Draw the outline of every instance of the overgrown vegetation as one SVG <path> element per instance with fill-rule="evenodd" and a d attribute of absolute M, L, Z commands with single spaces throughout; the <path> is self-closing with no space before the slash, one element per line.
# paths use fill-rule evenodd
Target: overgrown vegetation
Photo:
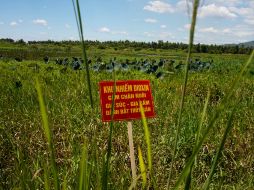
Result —
<path fill-rule="evenodd" d="M 192 189 L 254 189 L 254 176 L 253 172 L 254 154 L 252 145 L 254 141 L 254 82 L 253 50 L 251 56 L 236 54 L 242 52 L 237 51 L 232 54 L 210 54 L 197 51 L 198 45 L 193 47 L 195 53 L 191 56 L 196 14 L 194 8 L 190 38 L 189 50 L 187 55 L 184 48 L 160 48 L 158 44 L 165 45 L 161 42 L 155 43 L 151 46 L 131 46 L 140 43 L 132 42 L 107 42 L 103 43 L 97 42 L 92 45 L 86 44 L 88 48 L 87 56 L 92 60 L 104 59 L 108 61 L 116 56 L 118 60 L 130 60 L 143 58 L 154 59 L 162 58 L 173 60 L 177 63 L 187 60 L 186 70 L 169 74 L 162 79 L 158 79 L 153 75 L 131 70 L 127 71 L 97 72 L 90 70 L 91 76 L 87 75 L 83 69 L 74 71 L 61 65 L 56 65 L 52 60 L 59 57 L 81 55 L 79 44 L 75 42 L 48 43 L 33 43 L 33 47 L 23 41 L 2 40 L 1 44 L 0 77 L 0 143 L 0 189 L 125 189 L 142 188 L 165 189 L 169 188 Z M 142 121 L 133 121 L 133 133 L 136 163 L 139 167 L 137 179 L 132 180 L 130 162 L 126 122 L 102 123 L 100 117 L 98 86 L 100 80 L 120 80 L 131 79 L 149 79 L 151 82 L 157 118 L 146 120 L 142 111 Z M 188 73 L 188 65 L 191 59 L 213 59 L 213 66 L 208 70 Z M 50 56 L 51 61 L 46 65 L 41 58 L 46 55 Z M 94 99 L 94 109 L 91 109 L 91 100 L 87 88 Z M 22 62 L 14 57 L 28 59 Z M 86 52 L 82 52 L 86 63 Z M 196 10 L 199 2 L 195 0 L 196 5 Z M 124 44 L 119 52 L 120 44 Z M 86 76 L 91 83 L 87 83 Z M 184 77 L 184 86 L 182 81 Z"/>
<path fill-rule="evenodd" d="M 86 91 L 87 87 L 84 78 L 84 70 L 74 71 L 68 68 L 65 73 L 61 73 L 62 67 L 52 62 L 45 64 L 41 61 L 28 61 L 18 62 L 12 60 L 0 62 L 1 71 L 0 78 L 0 102 L 1 148 L 0 152 L 1 158 L 1 185 L 4 190 L 13 187 L 43 188 L 44 184 L 44 163 L 49 163 L 49 154 L 41 126 L 42 126 L 34 78 L 38 77 L 40 82 L 49 120 L 49 125 L 52 131 L 56 154 L 56 159 L 61 186 L 65 180 L 67 188 L 73 188 L 77 186 L 79 166 L 82 144 L 86 138 L 89 160 L 88 164 L 91 188 L 101 187 L 101 175 L 107 144 L 109 125 L 100 121 L 99 97 L 98 92 L 98 82 L 102 80 L 111 80 L 113 76 L 105 71 L 98 73 L 91 71 L 91 78 L 93 89 L 92 93 L 95 100 L 95 109 L 93 113 L 89 108 L 89 101 Z M 238 102 L 232 123 L 233 129 L 227 140 L 212 181 L 212 186 L 215 190 L 220 186 L 224 188 L 234 188 L 253 189 L 253 152 L 252 148 L 254 128 L 254 101 L 254 91 L 253 74 L 247 71 L 240 85 L 229 101 L 229 105 L 227 110 L 216 123 L 216 127 L 209 135 L 197 157 L 197 166 L 193 172 L 193 187 L 201 187 L 209 172 L 216 149 L 227 122 L 227 118 L 234 103 Z M 211 114 L 221 102 L 231 82 L 239 72 L 242 66 L 247 60 L 248 56 L 220 55 L 207 55 L 202 58 L 212 57 L 215 62 L 212 69 L 202 72 L 190 73 L 186 94 L 186 101 L 179 141 L 178 145 L 180 150 L 176 156 L 176 161 L 173 167 L 172 178 L 176 179 L 188 158 L 194 145 L 194 139 L 208 89 L 212 91 L 204 121 L 203 129 L 211 118 Z M 151 81 L 157 118 L 147 120 L 151 136 L 152 156 L 154 168 L 153 174 L 159 189 L 165 189 L 167 182 L 167 175 L 169 171 L 173 150 L 175 128 L 174 124 L 177 117 L 178 105 L 181 88 L 183 73 L 179 72 L 168 76 L 161 80 L 151 75 L 128 71 L 116 73 L 118 79 L 147 79 Z M 110 161 L 109 188 L 118 189 L 125 189 L 130 186 L 132 179 L 130 165 L 126 124 L 117 122 L 115 128 L 112 140 L 112 157 Z M 143 129 L 140 121 L 133 121 L 133 127 L 134 145 L 136 150 L 139 145 L 142 150 L 144 160 L 147 164 Z M 169 52 L 173 60 L 175 52 Z M 38 64 L 38 69 L 30 65 Z M 171 180 L 170 187 L 175 183 Z M 181 57 L 187 57 L 182 52 Z M 46 69 L 53 66 L 52 70 Z M 128 57 L 131 61 L 134 57 Z M 249 71 L 253 71 L 252 65 Z M 161 56 L 159 52 L 156 56 Z M 196 54 L 195 56 L 204 56 Z"/>

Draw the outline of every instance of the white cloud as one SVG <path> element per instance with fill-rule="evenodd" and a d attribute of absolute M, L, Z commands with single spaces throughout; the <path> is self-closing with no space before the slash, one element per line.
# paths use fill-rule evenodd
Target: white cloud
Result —
<path fill-rule="evenodd" d="M 244 21 L 245 23 L 250 25 L 254 25 L 254 18 L 250 19 L 244 19 Z"/>
<path fill-rule="evenodd" d="M 101 27 L 98 31 L 102 33 L 107 33 L 113 35 L 129 35 L 128 32 L 124 31 L 113 31 L 111 30 L 107 27 Z"/>
<path fill-rule="evenodd" d="M 17 21 L 13 21 L 8 24 L 13 27 L 15 26 L 18 26 L 20 24 L 24 22 L 22 21 L 24 20 L 20 19 Z M 2 22 L 0 22 L 0 24 L 5 24 Z"/>
<path fill-rule="evenodd" d="M 213 27 L 201 28 L 198 29 L 198 32 L 205 33 L 215 33 L 220 34 L 221 37 L 225 36 L 233 38 L 237 37 L 241 38 L 245 37 L 249 37 L 254 36 L 254 30 L 250 28 L 246 25 L 236 25 L 238 26 L 233 26 L 230 28 L 225 28 L 217 29 Z"/>
<path fill-rule="evenodd" d="M 206 0 L 202 6 L 200 8 L 199 18 L 210 17 L 233 18 L 237 18 L 239 23 L 243 23 L 249 25 L 249 27 L 253 27 L 254 23 L 254 1 L 252 0 L 245 0 L 241 1 L 237 0 Z M 181 0 L 182 3 L 183 0 Z"/>
<path fill-rule="evenodd" d="M 178 11 L 187 12 L 188 12 L 189 15 L 192 8 L 192 1 L 185 0 L 181 0 L 176 4 L 176 8 Z"/>
<path fill-rule="evenodd" d="M 236 0 L 205 0 L 204 3 L 209 4 L 215 3 L 216 5 L 223 6 L 227 6 L 225 7 L 230 6 L 237 6 L 243 2 L 244 1 Z"/>
<path fill-rule="evenodd" d="M 253 40 L 254 32 L 254 30 L 247 25 L 243 24 L 240 25 L 232 26 L 229 28 L 216 28 L 212 27 L 204 28 L 198 28 L 196 38 L 195 43 L 199 42 L 200 43 L 206 43 L 210 44 L 215 43 L 220 44 L 231 43 L 235 43 Z M 211 38 L 209 38 L 207 37 L 209 34 L 214 36 Z"/>
<path fill-rule="evenodd" d="M 40 25 L 47 26 L 47 24 L 48 24 L 46 20 L 42 19 L 37 19 L 32 21 L 34 22 L 32 23 Z"/>
<path fill-rule="evenodd" d="M 160 25 L 160 27 L 164 29 L 165 28 L 168 26 L 164 25 Z"/>
<path fill-rule="evenodd" d="M 230 43 L 234 43 L 253 40 L 254 32 L 254 0 L 241 0 L 243 1 L 235 0 L 203 0 L 201 2 L 198 14 L 198 17 L 203 20 L 199 24 L 197 28 L 197 33 L 195 36 L 196 42 L 198 41 L 202 43 L 214 43 L 221 44 Z M 188 10 L 191 15 L 192 9 L 192 4 L 187 5 L 186 0 L 179 0 L 175 6 L 177 11 L 186 14 Z M 186 31 L 186 29 L 189 29 L 189 25 L 185 25 L 185 26 L 178 29 L 178 31 Z M 213 25 L 207 26 L 208 23 Z M 222 19 L 217 20 L 221 17 Z M 212 38 L 207 37 L 212 36 Z M 190 0 L 187 2 L 191 2 Z M 189 5 L 189 11 L 188 7 Z"/>
<path fill-rule="evenodd" d="M 254 31 L 237 31 L 234 33 L 232 34 L 234 35 L 241 38 L 245 37 L 249 37 L 254 36 Z"/>
<path fill-rule="evenodd" d="M 198 15 L 202 18 L 207 17 L 214 17 L 231 18 L 235 18 L 238 16 L 233 12 L 229 10 L 230 9 L 224 6 L 217 6 L 214 4 L 208 4 L 210 5 L 205 5 L 200 8 L 200 11 Z"/>
<path fill-rule="evenodd" d="M 99 32 L 105 33 L 109 33 L 110 31 L 110 29 L 106 27 L 103 27 L 99 29 Z"/>
<path fill-rule="evenodd" d="M 18 25 L 16 21 L 12 21 L 10 24 L 10 26 L 17 26 Z"/>
<path fill-rule="evenodd" d="M 253 41 L 254 32 L 253 28 L 251 28 L 247 25 L 238 25 L 236 26 L 235 26 L 231 28 L 228 30 L 228 34 L 234 37 L 242 38 L 251 37 Z"/>
<path fill-rule="evenodd" d="M 208 0 L 204 1 L 206 5 L 204 6 L 209 6 L 213 4 L 217 6 L 215 7 L 225 7 L 231 13 L 232 13 L 237 16 L 242 18 L 245 23 L 252 23 L 252 20 L 254 20 L 254 1 L 252 0 L 241 0 L 243 1 L 237 0 Z M 235 17 L 232 15 L 231 15 L 231 16 Z"/>
<path fill-rule="evenodd" d="M 248 7 L 229 7 L 230 11 L 231 11 L 238 15 L 242 17 L 243 21 L 247 24 L 254 25 L 254 2 L 252 6 L 251 2 Z"/>
<path fill-rule="evenodd" d="M 241 15 L 245 16 L 243 15 L 248 15 L 252 13 L 253 13 L 253 9 L 244 7 L 229 7 L 229 10 L 235 13 L 236 14 Z"/>
<path fill-rule="evenodd" d="M 144 22 L 151 23 L 156 23 L 158 21 L 156 19 L 148 18 L 144 20 L 146 21 Z"/>
<path fill-rule="evenodd" d="M 218 33 L 219 31 L 213 27 L 210 27 L 206 28 L 202 28 L 198 29 L 199 32 L 206 33 Z"/>
<path fill-rule="evenodd" d="M 160 13 L 173 13 L 175 11 L 173 7 L 169 4 L 161 1 L 151 1 L 142 9 L 149 11 Z"/>

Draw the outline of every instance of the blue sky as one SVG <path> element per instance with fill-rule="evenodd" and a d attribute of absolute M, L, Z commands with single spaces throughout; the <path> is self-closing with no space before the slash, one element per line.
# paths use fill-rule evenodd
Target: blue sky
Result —
<path fill-rule="evenodd" d="M 187 42 L 190 19 L 190 14 L 192 6 L 191 0 L 90 0 L 80 0 L 82 15 L 84 26 L 84 34 L 86 39 L 103 41 L 110 40 L 156 41 L 160 40 L 174 42 Z M 8 38 L 30 40 L 78 40 L 78 33 L 73 8 L 71 0 L 0 0 L 1 4 L 0 9 L 0 38 Z M 195 38 L 196 43 L 216 44 L 231 43 L 235 43 L 254 40 L 254 0 L 201 0 L 201 4 L 199 9 L 197 27 Z"/>

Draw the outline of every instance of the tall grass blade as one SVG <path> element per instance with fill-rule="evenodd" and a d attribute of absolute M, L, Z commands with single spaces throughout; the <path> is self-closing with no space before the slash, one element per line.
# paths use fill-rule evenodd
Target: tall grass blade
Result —
<path fill-rule="evenodd" d="M 188 161 L 176 183 L 174 189 L 177 189 L 182 181 L 188 174 L 188 172 L 192 164 L 202 145 L 204 141 L 208 135 L 210 131 L 213 127 L 216 120 L 219 118 L 220 114 L 224 109 L 227 104 L 229 99 L 232 97 L 235 88 L 239 83 L 241 78 L 248 67 L 251 64 L 253 60 L 254 54 L 254 50 L 253 50 L 248 60 L 244 66 L 241 71 L 232 83 L 228 92 L 223 100 L 219 106 L 214 113 L 211 120 L 210 121 L 204 131 L 202 137 L 200 137 L 200 140 L 196 147 L 193 150 L 193 152 Z"/>
<path fill-rule="evenodd" d="M 176 128 L 176 132 L 174 148 L 172 160 L 170 168 L 170 171 L 168 179 L 168 190 L 169 188 L 169 184 L 171 177 L 172 170 L 173 168 L 173 163 L 174 165 L 177 149 L 179 136 L 181 123 L 182 113 L 184 104 L 184 100 L 185 96 L 187 83 L 188 79 L 188 72 L 191 55 L 191 53 L 193 45 L 195 29 L 197 14 L 199 4 L 199 0 L 194 0 L 193 4 L 193 8 L 192 19 L 189 37 L 189 41 L 188 52 L 186 60 L 185 72 L 184 79 L 184 83 L 181 96 L 180 106 L 178 118 Z M 188 2 L 187 3 L 188 5 Z"/>
<path fill-rule="evenodd" d="M 208 105 L 211 94 L 211 92 L 212 91 L 208 90 L 207 96 L 206 98 L 204 107 L 202 113 L 201 118 L 197 131 L 195 142 L 195 146 L 197 146 L 198 143 L 200 138 L 201 129 L 205 119 L 205 117 L 207 110 Z"/>
<path fill-rule="evenodd" d="M 148 167 L 150 174 L 153 185 L 153 187 L 151 188 L 157 189 L 157 187 L 155 179 L 153 175 L 152 164 L 152 157 L 151 144 L 150 140 L 151 142 L 150 134 L 146 119 L 144 109 L 141 102 L 138 104 L 140 105 L 140 109 L 142 121 L 143 127 L 144 127 L 145 139 L 147 147 L 147 153 Z"/>
<path fill-rule="evenodd" d="M 102 185 L 102 189 L 107 190 L 108 186 L 108 179 L 109 167 L 109 163 L 111 155 L 112 143 L 112 139 L 114 124 L 113 118 L 114 116 L 115 98 L 116 90 L 116 83 L 115 70 L 113 70 L 113 77 L 114 83 L 113 90 L 112 101 L 111 106 L 112 104 L 111 110 L 111 114 L 110 129 L 109 133 L 108 146 L 107 153 L 106 162 L 104 166 L 103 174 Z"/>
<path fill-rule="evenodd" d="M 95 164 L 94 164 L 96 168 L 95 171 L 96 169 L 95 173 L 96 171 L 96 185 L 97 185 L 96 189 L 102 189 L 101 186 L 101 174 L 99 168 L 100 167 L 96 167 L 99 165 L 99 158 L 97 149 L 95 149 L 95 155 L 94 156 Z"/>
<path fill-rule="evenodd" d="M 192 176 L 192 172 L 193 164 L 190 169 L 186 179 L 185 184 L 184 190 L 188 190 L 191 189 L 191 184 Z"/>
<path fill-rule="evenodd" d="M 65 175 L 62 187 L 63 190 L 67 190 L 67 175 Z"/>
<path fill-rule="evenodd" d="M 148 164 L 148 168 L 151 174 L 152 170 L 152 163 L 151 154 L 151 150 L 150 135 L 147 123 L 144 111 L 144 109 L 141 102 L 140 103 L 140 107 L 142 122 L 144 129 L 145 137 L 147 148 L 147 156 Z"/>
<path fill-rule="evenodd" d="M 87 179 L 87 153 L 86 144 L 85 141 L 82 149 L 82 156 L 80 162 L 80 169 L 79 184 L 79 190 L 86 189 L 88 189 L 83 187 L 85 187 L 89 184 L 86 183 L 88 182 Z"/>
<path fill-rule="evenodd" d="M 58 173 L 55 160 L 55 152 L 54 147 L 52 142 L 52 138 L 51 131 L 49 127 L 48 122 L 47 112 L 45 106 L 43 97 L 39 81 L 38 82 L 38 78 L 36 78 L 35 82 L 36 82 L 35 86 L 37 91 L 40 108 L 41 118 L 42 116 L 43 128 L 44 132 L 47 140 L 49 153 L 50 153 L 50 162 L 52 169 L 54 181 L 54 189 L 56 190 L 60 189 Z"/>
<path fill-rule="evenodd" d="M 46 190 L 50 190 L 49 183 L 49 177 L 48 170 L 45 164 L 44 167 L 44 189 Z"/>
<path fill-rule="evenodd" d="M 93 102 L 92 94 L 91 83 L 89 68 L 87 57 L 85 45 L 83 31 L 82 21 L 81 17 L 81 13 L 79 4 L 79 0 L 76 0 L 76 10 L 74 5 L 74 11 L 77 10 L 77 13 L 75 13 L 76 19 L 78 24 L 79 36 L 81 37 L 82 51 L 85 64 L 86 73 L 87 77 L 87 82 L 89 94 L 90 103 L 92 108 L 94 107 Z"/>
<path fill-rule="evenodd" d="M 142 179 L 142 184 L 143 190 L 146 186 L 147 180 L 146 169 L 143 158 L 141 149 L 140 148 L 139 146 L 138 149 L 138 153 L 139 163 Z"/>
<path fill-rule="evenodd" d="M 81 39 L 80 28 L 78 21 L 78 19 L 76 7 L 74 1 L 75 0 L 72 0 L 72 3 L 74 11 L 76 22 L 79 34 L 79 38 Z"/>
<path fill-rule="evenodd" d="M 210 98 L 211 92 L 212 91 L 208 90 L 208 93 L 206 98 L 204 107 L 202 113 L 200 122 L 198 126 L 195 142 L 195 146 L 197 146 L 198 142 L 199 142 L 200 134 L 201 129 L 204 122 L 205 117 L 207 109 L 208 103 Z M 185 186 L 185 190 L 187 190 L 191 188 L 192 170 L 194 165 L 194 161 L 191 167 L 188 175 L 186 179 Z"/>
<path fill-rule="evenodd" d="M 208 189 L 211 182 L 211 180 L 215 171 L 215 167 L 216 167 L 222 151 L 226 140 L 233 126 L 232 123 L 233 119 L 233 115 L 235 111 L 235 108 L 231 113 L 228 121 L 227 126 L 224 132 L 223 137 L 221 141 L 215 157 L 213 163 L 208 177 L 203 187 L 204 190 L 207 190 Z"/>

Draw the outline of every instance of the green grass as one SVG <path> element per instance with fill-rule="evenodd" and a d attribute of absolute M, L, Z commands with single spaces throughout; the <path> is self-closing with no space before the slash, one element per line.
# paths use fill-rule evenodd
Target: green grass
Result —
<path fill-rule="evenodd" d="M 49 125 L 48 118 L 46 108 L 44 103 L 43 94 L 37 77 L 35 81 L 36 82 L 35 86 L 37 91 L 39 104 L 40 106 L 40 111 L 42 119 L 43 126 L 43 130 L 45 134 L 46 140 L 48 144 L 48 150 L 50 154 L 50 167 L 52 167 L 53 178 L 54 184 L 54 189 L 58 190 L 60 187 L 58 173 L 56 165 L 55 150 L 54 144 L 52 142 L 52 133 L 50 127 L 49 129 Z M 45 182 L 49 180 L 45 178 Z M 43 172 L 47 172 L 48 174 L 48 170 Z M 47 182 L 45 183 L 46 184 L 47 184 Z"/>
<path fill-rule="evenodd" d="M 214 112 L 207 126 L 204 130 L 202 137 L 196 146 L 193 148 L 192 153 L 182 172 L 175 185 L 174 189 L 178 189 L 178 188 L 185 177 L 187 177 L 190 172 L 196 156 L 200 150 L 202 145 L 204 142 L 210 131 L 215 127 L 215 123 L 225 109 L 229 107 L 230 104 L 229 101 L 231 99 L 234 92 L 236 86 L 239 85 L 240 80 L 247 67 L 248 67 L 253 60 L 254 52 L 254 50 L 246 63 L 243 67 L 241 71 L 233 81 L 229 88 L 225 97 L 226 98 L 223 98 L 222 102 L 217 108 Z M 222 140 L 221 144 L 226 140 L 227 136 L 225 136 Z M 206 185 L 207 186 L 208 186 L 210 181 L 208 181 Z M 217 160 L 219 156 L 217 154 L 216 158 Z M 214 167 L 213 165 L 212 169 Z"/>
<path fill-rule="evenodd" d="M 91 83 L 89 67 L 88 63 L 87 52 L 84 39 L 83 31 L 83 27 L 82 23 L 81 14 L 79 3 L 79 2 L 80 1 L 76 0 L 76 4 L 72 1 L 73 3 L 75 14 L 77 25 L 79 33 L 82 49 L 82 53 L 85 64 L 86 76 L 86 78 L 88 89 L 89 98 L 91 107 L 93 110 L 93 100 Z"/>
<path fill-rule="evenodd" d="M 107 150 L 107 144 L 110 125 L 101 122 L 98 89 L 98 82 L 102 80 L 111 80 L 112 76 L 105 72 L 99 73 L 91 72 L 91 81 L 94 100 L 94 112 L 89 109 L 89 98 L 86 91 L 87 85 L 84 79 L 84 72 L 76 72 L 69 69 L 64 73 L 60 73 L 61 67 L 51 63 L 47 65 L 37 61 L 26 61 L 19 63 L 12 61 L 0 61 L 0 67 L 1 71 L 0 76 L 0 121 L 1 129 L 0 138 L 1 147 L 0 154 L 1 164 L 0 173 L 1 188 L 5 189 L 16 188 L 23 188 L 40 189 L 47 186 L 52 189 L 54 181 L 50 172 L 50 153 L 44 133 L 34 77 L 38 77 L 43 94 L 45 107 L 47 112 L 49 126 L 51 130 L 55 147 L 56 165 L 58 169 L 60 186 L 69 189 L 75 189 L 79 184 L 79 177 L 83 143 L 86 138 L 87 156 L 87 165 L 89 169 L 89 178 L 90 188 L 101 189 L 103 167 Z M 204 59 L 214 58 L 214 67 L 209 71 L 194 73 L 190 73 L 185 98 L 186 103 L 182 116 L 182 128 L 179 135 L 179 150 L 173 166 L 172 180 L 168 186 L 173 187 L 175 181 L 179 176 L 195 144 L 195 137 L 208 89 L 210 89 L 211 93 L 202 129 L 206 127 L 211 118 L 211 115 L 216 109 L 229 89 L 229 85 L 240 71 L 249 56 L 196 54 Z M 225 143 L 224 150 L 215 170 L 210 186 L 215 189 L 219 188 L 226 189 L 238 188 L 253 189 L 253 174 L 252 170 L 253 158 L 251 142 L 253 142 L 254 124 L 253 110 L 254 100 L 254 91 L 253 76 L 247 72 L 229 100 L 229 110 L 238 102 L 234 118 L 232 122 L 233 128 Z M 150 79 L 155 106 L 156 118 L 147 120 L 150 132 L 153 169 L 153 176 L 159 189 L 166 189 L 167 183 L 167 176 L 172 158 L 174 144 L 175 124 L 177 117 L 178 105 L 183 75 L 182 71 L 169 76 L 162 80 L 157 80 L 151 75 L 147 75 L 137 72 L 130 72 L 126 73 L 116 72 L 117 79 Z M 132 181 L 129 154 L 128 140 L 126 124 L 116 122 L 114 128 L 114 134 L 112 138 L 112 152 L 109 167 L 108 189 L 125 189 L 131 185 Z M 198 167 L 193 168 L 192 187 L 201 188 L 207 177 L 212 166 L 212 160 L 227 123 L 228 111 L 225 111 L 216 122 L 216 128 L 211 130 L 196 159 Z M 144 162 L 148 166 L 147 149 L 144 139 L 144 132 L 141 121 L 133 121 L 133 134 L 135 150 L 140 146 L 142 150 Z M 135 188 L 142 188 L 142 181 L 139 177 Z M 35 63 L 40 66 L 39 71 L 28 65 Z M 22 88 L 16 88 L 15 81 L 22 81 Z M 53 67 L 53 71 L 46 71 L 49 66 Z M 184 53 L 181 57 L 187 57 Z M 137 175 L 142 173 L 138 170 Z"/>
<path fill-rule="evenodd" d="M 0 61 L 0 115 L 0 141 L 1 145 L 0 170 L 0 189 L 128 189 L 152 188 L 157 189 L 209 189 L 253 189 L 253 157 L 251 144 L 253 140 L 254 87 L 253 78 L 253 62 L 254 50 L 249 58 L 245 55 L 223 55 L 193 54 L 192 51 L 199 0 L 195 0 L 191 25 L 188 52 L 176 50 L 136 49 L 121 47 L 119 52 L 117 47 L 85 47 L 79 0 L 72 0 L 80 38 L 81 46 L 65 43 L 45 44 L 33 44 L 31 49 L 28 45 L 1 43 L 0 47 L 4 57 Z M 125 123 L 119 122 L 102 123 L 100 117 L 98 82 L 102 80 L 118 80 L 133 79 L 147 79 L 151 81 L 157 118 L 146 120 L 141 106 L 142 121 L 133 121 L 133 136 L 134 146 L 138 148 L 137 156 L 131 156 L 138 158 L 139 169 L 137 178 L 133 179 L 131 173 L 127 131 Z M 113 72 L 113 77 L 105 72 L 97 73 L 89 70 L 88 57 L 94 61 L 101 56 L 105 62 L 116 56 L 118 60 L 142 58 L 156 59 L 160 58 L 173 59 L 178 63 L 186 60 L 185 71 L 179 71 L 168 75 L 162 80 L 156 79 L 154 75 L 146 75 L 136 71 L 120 72 Z M 51 63 L 46 65 L 40 61 L 44 55 L 48 55 L 53 59 L 60 57 L 65 57 L 68 51 L 68 57 L 75 56 L 83 56 L 86 71 L 73 71 L 69 68 L 63 71 L 62 67 Z M 207 71 L 192 73 L 187 69 L 191 59 L 200 58 L 204 61 L 214 60 L 213 67 Z M 31 60 L 18 63 L 13 60 L 15 56 Z M 165 70 L 172 72 L 172 66 L 167 66 Z M 112 101 L 112 109 L 113 114 L 114 101 Z"/>
<path fill-rule="evenodd" d="M 193 45 L 194 39 L 195 30 L 197 14 L 198 9 L 199 5 L 199 0 L 194 0 L 193 3 L 193 12 L 191 21 L 191 25 L 189 37 L 189 43 L 187 56 L 185 64 L 185 70 L 183 86 L 180 103 L 179 109 L 178 120 L 177 118 L 176 129 L 175 142 L 174 147 L 173 156 L 169 173 L 168 182 L 168 189 L 169 187 L 169 182 L 171 178 L 172 168 L 173 170 L 173 165 L 175 162 L 175 158 L 177 153 L 179 137 L 183 111 L 185 99 L 186 90 L 188 78 L 189 69 L 188 69 L 190 64 L 192 52 Z M 189 175 L 189 180 L 187 180 L 186 185 L 189 186 L 187 183 L 189 183 L 191 179 L 191 170 L 190 168 Z"/>
<path fill-rule="evenodd" d="M 224 145 L 228 135 L 229 135 L 229 133 L 232 128 L 233 127 L 232 122 L 234 111 L 235 110 L 233 110 L 230 115 L 229 119 L 228 120 L 227 126 L 223 135 L 223 137 L 220 143 L 219 147 L 217 151 L 214 159 L 213 162 L 211 169 L 209 173 L 209 175 L 206 181 L 205 182 L 203 189 L 207 190 L 208 188 L 209 190 L 209 186 L 211 182 L 211 180 L 215 172 L 215 168 L 217 167 L 218 161 L 221 156 L 221 151 L 222 153 L 223 147 Z"/>

